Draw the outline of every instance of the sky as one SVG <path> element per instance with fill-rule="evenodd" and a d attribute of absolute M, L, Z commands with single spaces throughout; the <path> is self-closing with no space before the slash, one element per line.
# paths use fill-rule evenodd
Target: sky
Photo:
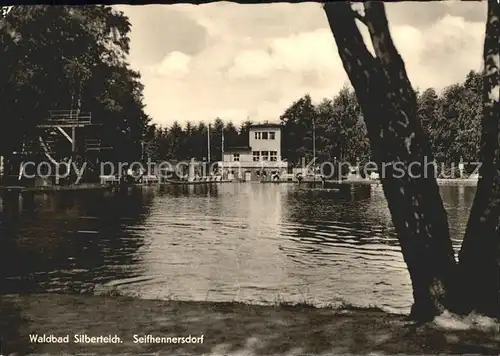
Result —
<path fill-rule="evenodd" d="M 145 88 L 144 97 L 147 112 L 158 125 L 171 125 L 176 119 L 179 123 L 209 121 L 218 117 L 238 125 L 248 118 L 255 122 L 277 122 L 286 108 L 305 94 L 310 94 L 314 102 L 335 96 L 344 85 L 349 84 L 324 12 L 320 3 L 243 5 L 226 2 L 201 5 L 178 4 L 174 5 L 115 6 L 127 15 L 132 26 L 129 62 L 132 68 L 140 71 Z M 433 87 L 438 90 L 463 80 L 471 69 L 480 71 L 486 14 L 486 2 L 466 2 L 451 1 L 425 3 L 405 2 L 385 4 L 393 39 L 405 62 L 409 77 L 414 87 L 422 89 Z"/>

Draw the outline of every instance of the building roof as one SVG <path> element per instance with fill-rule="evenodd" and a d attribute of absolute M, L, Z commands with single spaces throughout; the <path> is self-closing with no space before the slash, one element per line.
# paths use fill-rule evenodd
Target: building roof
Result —
<path fill-rule="evenodd" d="M 229 152 L 238 152 L 247 151 L 251 151 L 251 147 L 247 146 L 235 146 L 231 147 L 228 147 L 224 149 L 224 153 Z"/>
<path fill-rule="evenodd" d="M 250 127 L 250 129 L 259 128 L 281 128 L 282 126 L 281 124 L 275 123 L 263 123 L 261 124 L 252 124 Z"/>

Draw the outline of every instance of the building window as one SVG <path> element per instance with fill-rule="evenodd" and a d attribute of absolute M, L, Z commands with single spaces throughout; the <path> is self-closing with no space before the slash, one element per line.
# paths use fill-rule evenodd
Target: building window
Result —
<path fill-rule="evenodd" d="M 277 161 L 277 151 L 270 151 L 270 160 L 273 161 Z"/>
<path fill-rule="evenodd" d="M 255 139 L 261 139 L 261 132 L 255 132 Z"/>
<path fill-rule="evenodd" d="M 268 161 L 269 159 L 269 151 L 261 151 L 262 160 L 264 161 Z"/>
<path fill-rule="evenodd" d="M 259 161 L 260 159 L 260 152 L 258 151 L 254 151 L 253 154 L 253 161 Z"/>
<path fill-rule="evenodd" d="M 262 132 L 262 139 L 263 139 L 267 140 L 268 138 L 268 132 Z"/>
<path fill-rule="evenodd" d="M 240 159 L 240 155 L 239 153 L 235 153 L 234 155 L 233 153 L 233 161 L 239 161 Z"/>
<path fill-rule="evenodd" d="M 274 140 L 275 138 L 275 132 L 269 132 L 269 138 L 270 140 Z"/>

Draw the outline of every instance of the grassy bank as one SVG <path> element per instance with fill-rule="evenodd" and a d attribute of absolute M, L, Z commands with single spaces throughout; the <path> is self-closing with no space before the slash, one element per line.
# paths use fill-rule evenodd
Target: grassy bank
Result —
<path fill-rule="evenodd" d="M 57 354 L 68 353 L 83 353 L 133 355 L 146 354 L 179 355 L 262 355 L 401 354 L 473 353 L 496 354 L 500 353 L 500 338 L 497 324 L 477 325 L 473 330 L 457 322 L 445 323 L 435 323 L 417 327 L 406 324 L 403 316 L 389 314 L 377 309 L 359 309 L 349 308 L 340 310 L 300 305 L 259 306 L 233 303 L 190 302 L 142 300 L 123 297 L 44 294 L 21 296 L 0 296 L 0 331 L 2 351 L 4 355 L 12 353 L 20 355 L 31 353 Z M 204 335 L 202 344 L 135 344 L 133 334 L 144 335 L 179 337 Z M 86 334 L 90 336 L 118 335 L 122 342 L 115 344 L 73 344 L 73 334 Z M 29 342 L 29 334 L 71 335 L 69 344 L 37 344 Z"/>

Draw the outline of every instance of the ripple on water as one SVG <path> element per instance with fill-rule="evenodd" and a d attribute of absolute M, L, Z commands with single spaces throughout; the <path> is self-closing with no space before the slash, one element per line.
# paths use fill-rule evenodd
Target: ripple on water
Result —
<path fill-rule="evenodd" d="M 99 198 L 80 195 L 70 203 L 58 201 L 57 195 L 46 197 L 38 203 L 37 212 L 17 220 L 0 220 L 2 231 L 9 231 L 13 237 L 4 243 L 1 256 L 8 266 L 8 290 L 62 290 L 84 288 L 91 284 L 149 298 L 260 302 L 273 303 L 278 299 L 288 301 L 307 301 L 320 305 L 341 301 L 359 305 L 375 305 L 392 311 L 407 312 L 412 300 L 411 285 L 381 187 L 362 187 L 359 194 L 344 195 L 299 190 L 291 185 L 239 184 L 190 189 L 164 188 L 159 194 L 131 191 L 124 195 L 109 194 Z M 469 187 L 458 190 L 447 186 L 443 196 L 448 214 L 453 246 L 458 251 L 471 202 Z"/>

